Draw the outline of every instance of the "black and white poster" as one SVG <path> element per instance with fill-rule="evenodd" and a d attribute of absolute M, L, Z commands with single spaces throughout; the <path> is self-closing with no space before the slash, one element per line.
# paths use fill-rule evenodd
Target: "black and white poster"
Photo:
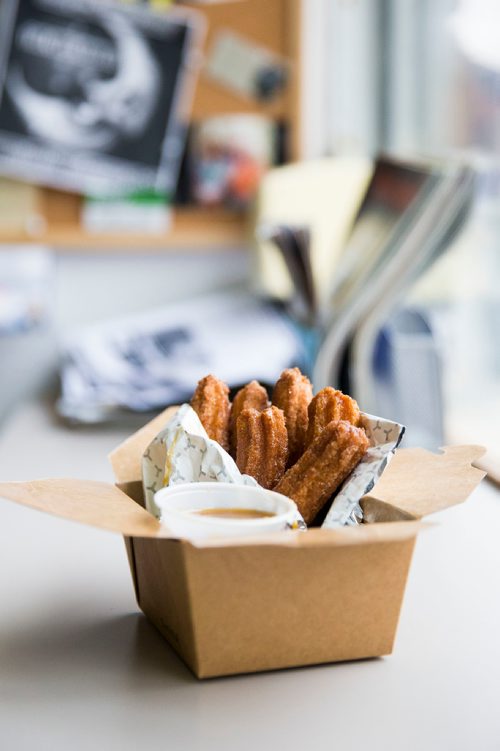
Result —
<path fill-rule="evenodd" d="M 196 14 L 156 13 L 144 7 L 93 0 L 1 0 L 0 5 L 0 173 L 30 181 L 80 192 L 106 194 L 143 189 L 154 189 L 169 192 L 175 187 L 185 131 L 186 102 L 194 85 L 193 62 L 203 29 Z"/>

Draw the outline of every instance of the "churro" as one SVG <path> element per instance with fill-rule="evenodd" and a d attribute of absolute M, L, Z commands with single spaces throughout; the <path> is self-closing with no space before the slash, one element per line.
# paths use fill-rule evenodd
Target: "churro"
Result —
<path fill-rule="evenodd" d="M 263 487 L 269 489 L 274 487 L 284 475 L 288 454 L 288 440 L 284 414 L 278 407 L 272 406 L 262 411 L 252 408 L 244 409 L 239 415 L 236 428 L 237 444 L 236 464 L 242 473 L 251 475 Z"/>
<path fill-rule="evenodd" d="M 311 523 L 331 496 L 359 462 L 369 446 L 368 438 L 363 430 L 346 421 L 333 421 L 326 425 L 299 459 L 285 474 L 274 490 L 287 496 L 296 502 L 306 524 Z"/>
<path fill-rule="evenodd" d="M 229 423 L 231 406 L 228 395 L 230 390 L 226 384 L 212 375 L 208 375 L 199 381 L 191 401 L 191 405 L 198 415 L 202 424 L 210 438 L 218 442 L 226 451 L 229 447 Z"/>
<path fill-rule="evenodd" d="M 304 451 L 306 434 L 308 425 L 308 406 L 312 398 L 312 387 L 308 378 L 302 374 L 298 368 L 292 368 L 283 371 L 274 388 L 273 392 L 272 403 L 284 412 L 288 437 L 288 449 L 289 453 L 288 466 L 293 465 Z"/>
<path fill-rule="evenodd" d="M 357 427 L 360 425 L 360 411 L 356 401 L 347 395 L 331 387 L 326 387 L 317 393 L 309 404 L 308 411 L 308 428 L 305 443 L 308 447 L 331 421 L 346 421 Z"/>
<path fill-rule="evenodd" d="M 268 404 L 268 395 L 266 390 L 258 381 L 253 380 L 237 392 L 233 400 L 230 418 L 230 447 L 233 458 L 236 458 L 237 444 L 236 426 L 238 417 L 244 409 L 253 408 L 260 412 L 267 408 Z"/>

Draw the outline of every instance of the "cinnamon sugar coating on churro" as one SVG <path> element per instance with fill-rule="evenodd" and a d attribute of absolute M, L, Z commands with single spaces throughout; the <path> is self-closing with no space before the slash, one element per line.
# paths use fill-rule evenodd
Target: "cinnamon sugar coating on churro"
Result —
<path fill-rule="evenodd" d="M 262 487 L 269 489 L 274 487 L 284 474 L 288 455 L 288 440 L 285 419 L 282 411 L 276 407 L 272 406 L 262 411 L 252 408 L 244 409 L 239 415 L 236 428 L 237 442 L 236 464 L 242 473 L 252 475 Z"/>
<path fill-rule="evenodd" d="M 272 403 L 284 412 L 288 436 L 288 447 L 289 453 L 288 466 L 293 465 L 304 451 L 306 435 L 308 424 L 308 406 L 312 398 L 312 387 L 308 378 L 302 374 L 298 368 L 292 368 L 283 371 L 274 388 L 273 392 Z"/>
<path fill-rule="evenodd" d="M 191 401 L 191 406 L 195 410 L 209 437 L 219 443 L 225 450 L 229 450 L 229 423 L 231 406 L 228 395 L 230 390 L 226 384 L 212 375 L 207 375 L 199 381 Z"/>
<path fill-rule="evenodd" d="M 253 408 L 260 412 L 267 408 L 269 403 L 266 389 L 257 381 L 253 380 L 237 392 L 233 400 L 230 419 L 230 447 L 233 458 L 236 457 L 237 443 L 236 425 L 238 417 L 244 409 Z"/>
<path fill-rule="evenodd" d="M 308 447 L 330 422 L 344 420 L 357 427 L 360 426 L 360 411 L 356 401 L 347 395 L 331 387 L 326 387 L 317 393 L 309 404 L 308 411 L 308 428 L 305 443 Z"/>
<path fill-rule="evenodd" d="M 362 458 L 369 445 L 368 438 L 363 430 L 346 421 L 333 421 L 326 425 L 297 462 L 285 474 L 274 490 L 287 496 L 295 501 L 306 524 L 310 524 L 325 504 Z"/>

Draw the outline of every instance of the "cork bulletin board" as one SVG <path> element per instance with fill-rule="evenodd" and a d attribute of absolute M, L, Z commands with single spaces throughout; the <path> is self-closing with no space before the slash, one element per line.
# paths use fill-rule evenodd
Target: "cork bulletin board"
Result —
<path fill-rule="evenodd" d="M 283 125 L 285 134 L 284 151 L 285 161 L 292 161 L 300 157 L 300 34 L 301 0 L 227 0 L 223 2 L 203 3 L 185 3 L 181 7 L 191 8 L 204 15 L 206 20 L 206 36 L 201 64 L 191 109 L 191 122 L 196 122 L 210 116 L 240 113 L 262 113 Z M 35 238 L 17 233 L 0 235 L 0 242 L 26 242 L 34 239 L 63 250 L 82 249 L 87 251 L 148 249 L 161 251 L 176 248 L 188 247 L 201 250 L 209 246 L 230 247 L 244 240 L 247 217 L 224 208 L 207 208 L 195 206 L 183 206 L 175 209 L 173 227 L 168 233 L 151 234 L 109 233 L 88 233 L 82 228 L 80 218 L 81 196 L 53 189 L 39 188 L 37 192 L 40 215 L 44 217 L 43 230 Z M 260 101 L 229 89 L 207 74 L 206 63 L 218 36 L 229 32 L 286 60 L 289 72 L 287 84 L 282 92 L 268 101 Z"/>

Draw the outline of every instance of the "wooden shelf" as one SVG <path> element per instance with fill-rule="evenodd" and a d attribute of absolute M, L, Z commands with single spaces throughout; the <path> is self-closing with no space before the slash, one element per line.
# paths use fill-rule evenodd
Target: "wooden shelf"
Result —
<path fill-rule="evenodd" d="M 200 251 L 213 248 L 228 250 L 242 245 L 247 235 L 248 218 L 244 215 L 221 209 L 179 208 L 174 211 L 172 229 L 166 234 L 120 233 L 94 233 L 84 232 L 78 223 L 69 221 L 49 222 L 46 232 L 34 236 L 20 233 L 0 236 L 1 242 L 18 244 L 35 242 L 69 252 L 83 250 L 87 252 L 97 252 L 102 250 L 118 252 L 133 252 L 139 249 L 154 252 L 169 252 L 173 250 L 187 248 Z"/>

